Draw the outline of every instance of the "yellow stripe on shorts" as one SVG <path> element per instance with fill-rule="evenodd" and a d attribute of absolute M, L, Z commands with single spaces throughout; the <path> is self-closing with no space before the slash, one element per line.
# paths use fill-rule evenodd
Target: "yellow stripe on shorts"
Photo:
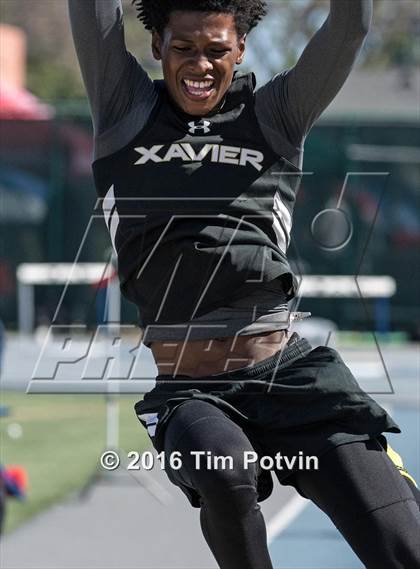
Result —
<path fill-rule="evenodd" d="M 404 466 L 401 456 L 390 446 L 387 441 L 387 446 L 386 451 L 391 460 L 395 465 L 398 470 L 399 470 L 400 474 L 408 479 L 418 488 L 417 484 L 413 477 L 408 473 Z"/>

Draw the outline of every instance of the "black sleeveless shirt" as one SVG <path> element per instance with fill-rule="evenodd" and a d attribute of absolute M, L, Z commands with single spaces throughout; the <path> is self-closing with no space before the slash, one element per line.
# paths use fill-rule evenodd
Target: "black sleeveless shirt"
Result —
<path fill-rule="evenodd" d="M 159 101 L 146 126 L 129 145 L 113 154 L 95 161 L 93 165 L 94 178 L 104 215 L 118 259 L 118 268 L 122 293 L 138 306 L 141 326 L 184 322 L 222 306 L 228 301 L 246 296 L 264 283 L 275 281 L 290 300 L 295 294 L 296 282 L 285 255 L 290 241 L 291 223 L 296 194 L 301 178 L 299 169 L 284 158 L 275 154 L 263 137 L 254 110 L 255 77 L 249 74 L 244 76 L 235 75 L 220 110 L 201 119 L 184 113 L 172 103 L 163 81 L 159 81 Z"/>

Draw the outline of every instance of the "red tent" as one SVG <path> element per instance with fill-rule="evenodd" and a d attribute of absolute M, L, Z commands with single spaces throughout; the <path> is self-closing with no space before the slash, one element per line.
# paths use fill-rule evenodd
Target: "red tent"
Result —
<path fill-rule="evenodd" d="M 4 83 L 0 82 L 0 119 L 43 120 L 47 120 L 53 118 L 54 114 L 54 109 L 49 105 L 43 103 L 35 96 L 25 89 L 13 87 Z"/>

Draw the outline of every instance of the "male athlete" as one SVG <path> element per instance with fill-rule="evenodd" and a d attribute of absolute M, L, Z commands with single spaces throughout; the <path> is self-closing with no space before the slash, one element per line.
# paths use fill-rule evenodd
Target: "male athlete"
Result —
<path fill-rule="evenodd" d="M 294 486 L 300 494 L 316 503 L 330 518 L 367 568 L 410 569 L 420 565 L 418 536 L 420 525 L 415 483 L 389 448 L 383 432 L 401 432 L 388 413 L 362 390 L 336 351 L 324 346 L 312 349 L 306 340 L 288 332 L 290 317 L 288 305 L 298 286 L 287 259 L 293 209 L 303 161 L 304 140 L 315 121 L 334 98 L 351 71 L 371 24 L 372 0 L 331 0 L 329 17 L 309 43 L 296 65 L 256 90 L 254 76 L 234 73 L 244 56 L 247 35 L 266 14 L 266 3 L 260 0 L 136 0 L 139 19 L 152 34 L 152 55 L 162 63 L 163 81 L 152 81 L 124 45 L 121 0 L 69 0 L 73 35 L 91 107 L 95 134 L 94 177 L 117 257 L 122 292 L 137 305 L 144 343 L 151 348 L 159 372 L 155 388 L 136 404 L 136 412 L 158 452 L 181 452 L 183 466 L 178 470 L 167 463 L 168 478 L 184 492 L 193 506 L 199 508 L 203 535 L 222 569 L 271 569 L 265 526 L 259 503 L 272 493 L 272 474 L 255 463 L 244 466 L 244 453 L 256 452 L 259 457 L 318 456 L 320 469 L 276 468 L 272 470 L 282 484 Z M 195 451 L 233 458 L 233 468 L 197 468 Z"/>

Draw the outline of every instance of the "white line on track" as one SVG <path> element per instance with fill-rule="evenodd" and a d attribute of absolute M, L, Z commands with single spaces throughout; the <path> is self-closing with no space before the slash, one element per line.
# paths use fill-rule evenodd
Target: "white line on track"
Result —
<path fill-rule="evenodd" d="M 297 494 L 297 495 L 290 499 L 284 507 L 275 515 L 271 518 L 267 524 L 267 540 L 269 544 L 283 532 L 286 528 L 311 502 Z"/>

